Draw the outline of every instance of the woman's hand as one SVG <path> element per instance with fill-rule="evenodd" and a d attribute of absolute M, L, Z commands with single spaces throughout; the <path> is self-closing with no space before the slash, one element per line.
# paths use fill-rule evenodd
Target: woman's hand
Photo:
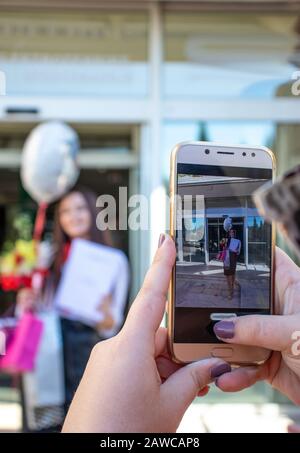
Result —
<path fill-rule="evenodd" d="M 38 295 L 36 291 L 30 288 L 22 288 L 17 294 L 17 296 L 16 315 L 20 317 L 21 316 L 26 312 L 31 312 L 35 311 L 38 298 Z"/>
<path fill-rule="evenodd" d="M 274 351 L 268 361 L 264 365 L 240 368 L 229 374 L 220 377 L 217 382 L 218 387 L 224 391 L 238 391 L 250 386 L 259 380 L 265 380 L 295 403 L 300 405 L 300 273 L 300 269 L 283 251 L 276 248 L 276 271 L 275 276 L 276 294 L 275 303 L 276 301 L 275 313 L 283 316 L 272 316 L 256 315 L 244 316 L 217 323 L 214 327 L 215 334 L 225 342 L 263 347 Z"/>
<path fill-rule="evenodd" d="M 111 312 L 112 296 L 111 294 L 106 295 L 101 301 L 99 308 L 99 311 L 101 311 L 103 315 L 103 319 L 97 323 L 96 328 L 96 330 L 100 332 L 101 334 L 101 330 L 108 330 L 113 329 L 116 323 L 114 318 Z"/>
<path fill-rule="evenodd" d="M 167 236 L 155 255 L 154 261 L 146 276 L 143 286 L 131 307 L 125 325 L 119 334 L 113 338 L 99 343 L 93 350 L 82 380 L 76 393 L 63 427 L 63 432 L 175 432 L 186 410 L 197 395 L 204 395 L 208 390 L 207 384 L 223 373 L 230 371 L 230 366 L 220 359 L 208 359 L 183 366 L 173 362 L 167 350 L 167 333 L 165 328 L 159 327 L 163 317 L 170 278 L 176 255 L 175 247 L 172 239 Z"/>

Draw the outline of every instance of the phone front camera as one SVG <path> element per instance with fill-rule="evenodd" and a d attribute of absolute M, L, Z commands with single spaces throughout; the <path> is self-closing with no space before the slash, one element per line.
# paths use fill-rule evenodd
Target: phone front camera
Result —
<path fill-rule="evenodd" d="M 253 157 L 255 157 L 256 154 L 254 152 L 250 155 Z"/>
<path fill-rule="evenodd" d="M 205 149 L 205 154 L 207 154 L 207 156 L 210 152 L 210 150 L 209 149 Z"/>
<path fill-rule="evenodd" d="M 243 156 L 245 157 L 246 156 L 246 152 L 243 152 L 242 155 Z"/>

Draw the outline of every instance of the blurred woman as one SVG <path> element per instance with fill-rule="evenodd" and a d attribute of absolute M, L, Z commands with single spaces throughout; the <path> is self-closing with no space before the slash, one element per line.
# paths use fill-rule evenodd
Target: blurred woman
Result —
<path fill-rule="evenodd" d="M 59 201 L 55 207 L 53 244 L 55 252 L 54 258 L 50 274 L 46 281 L 42 302 L 48 305 L 52 302 L 61 277 L 63 267 L 67 260 L 72 240 L 78 238 L 88 240 L 98 244 L 111 245 L 108 229 L 104 231 L 99 231 L 96 226 L 96 194 L 86 189 L 81 189 L 74 188 Z M 95 344 L 101 340 L 107 338 L 107 333 L 116 333 L 121 326 L 120 319 L 123 321 L 126 297 L 123 298 L 124 305 L 117 307 L 121 312 L 116 320 L 111 309 L 113 301 L 112 295 L 107 295 L 105 300 L 99 300 L 99 308 L 102 312 L 104 318 L 94 328 L 77 319 L 70 313 L 59 313 L 60 317 L 63 343 L 65 380 L 66 410 L 69 405 L 82 376 L 91 351 Z M 40 296 L 27 289 L 19 292 L 17 300 L 17 309 L 22 312 L 35 309 Z"/>

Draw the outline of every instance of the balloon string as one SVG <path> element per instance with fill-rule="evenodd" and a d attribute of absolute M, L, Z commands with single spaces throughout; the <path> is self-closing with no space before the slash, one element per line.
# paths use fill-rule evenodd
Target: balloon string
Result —
<path fill-rule="evenodd" d="M 39 242 L 41 239 L 42 234 L 44 229 L 46 216 L 46 211 L 48 206 L 47 203 L 40 203 L 38 207 L 37 213 L 35 221 L 33 239 Z"/>

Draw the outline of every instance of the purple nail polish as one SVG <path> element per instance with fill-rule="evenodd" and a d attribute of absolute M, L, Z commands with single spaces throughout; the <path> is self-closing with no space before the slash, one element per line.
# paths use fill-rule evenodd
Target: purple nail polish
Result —
<path fill-rule="evenodd" d="M 231 366 L 227 363 L 223 363 L 212 367 L 211 372 L 211 378 L 214 379 L 215 379 L 226 373 L 231 372 Z"/>
<path fill-rule="evenodd" d="M 158 246 L 158 248 L 162 245 L 165 239 L 165 234 L 161 233 L 159 237 Z"/>
<path fill-rule="evenodd" d="M 222 339 L 232 339 L 234 336 L 234 322 L 230 321 L 220 321 L 214 325 L 213 329 L 216 336 Z"/>

